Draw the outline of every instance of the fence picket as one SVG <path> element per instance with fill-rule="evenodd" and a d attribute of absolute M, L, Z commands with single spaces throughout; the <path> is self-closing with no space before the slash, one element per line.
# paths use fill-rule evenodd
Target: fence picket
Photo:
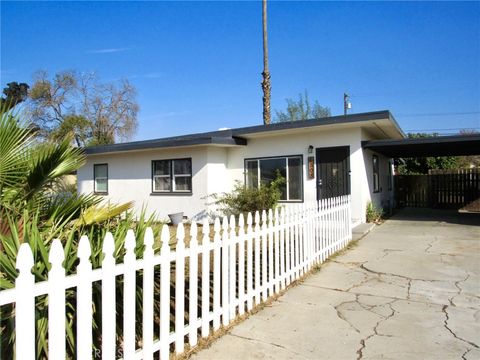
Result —
<path fill-rule="evenodd" d="M 280 257 L 280 251 L 279 247 L 280 243 L 279 235 L 280 237 L 279 228 L 279 215 L 278 208 L 275 208 L 273 220 L 274 224 L 274 230 L 273 228 L 274 236 L 274 273 L 274 289 L 275 293 L 279 293 L 280 287 L 280 263 L 279 265 Z"/>
<path fill-rule="evenodd" d="M 160 340 L 160 360 L 169 360 L 170 328 L 170 245 L 169 247 L 170 235 L 168 225 L 164 224 L 162 229 L 161 236 L 161 241 L 162 243 L 160 256 L 161 256 L 160 270 L 161 274 L 160 289 L 160 322 L 159 326 Z"/>
<path fill-rule="evenodd" d="M 229 313 L 230 315 L 229 306 L 229 255 L 228 224 L 228 220 L 225 215 L 222 220 L 222 252 L 221 259 L 222 266 L 221 270 L 222 288 L 222 324 L 225 326 L 229 324 Z"/>
<path fill-rule="evenodd" d="M 231 215 L 229 224 L 230 230 L 228 241 L 229 245 L 229 267 L 228 271 L 229 287 L 229 319 L 233 320 L 235 317 L 235 313 L 236 307 L 235 302 L 236 294 L 235 296 L 236 288 L 236 277 L 237 273 L 236 264 L 236 225 L 235 216 Z"/>
<path fill-rule="evenodd" d="M 202 241 L 202 288 L 201 292 L 202 300 L 202 337 L 207 337 L 209 334 L 209 330 L 210 298 L 210 236 L 209 238 L 210 230 L 210 226 L 206 217 L 203 222 L 202 231 L 203 236 Z"/>
<path fill-rule="evenodd" d="M 261 236 L 260 219 L 260 215 L 257 210 L 255 213 L 255 230 L 254 234 L 255 250 L 255 262 L 254 260 L 255 266 L 255 304 L 259 305 L 261 301 L 260 296 L 261 292 L 260 283 L 260 248 Z"/>
<path fill-rule="evenodd" d="M 154 268 L 153 261 L 153 233 L 152 228 L 147 228 L 143 242 L 145 246 L 145 249 L 143 253 L 143 307 L 143 345 L 144 359 L 153 359 L 153 353 L 152 349 L 153 343 L 153 272 Z"/>
<path fill-rule="evenodd" d="M 239 305 L 238 310 L 240 315 L 243 315 L 245 311 L 245 302 L 246 298 L 245 293 L 245 243 L 244 220 L 243 214 L 240 214 L 238 224 L 239 229 L 238 238 L 239 239 L 238 246 L 238 253 L 239 259 L 238 264 L 238 289 Z"/>
<path fill-rule="evenodd" d="M 266 301 L 268 296 L 267 293 L 268 289 L 267 284 L 268 269 L 267 266 L 268 239 L 267 230 L 267 214 L 264 209 L 262 212 L 262 217 L 261 242 L 262 240 L 261 249 L 261 262 L 262 282 L 261 286 L 262 292 L 262 301 Z"/>
<path fill-rule="evenodd" d="M 214 331 L 219 329 L 220 325 L 221 308 L 220 307 L 220 275 L 221 246 L 220 235 L 221 227 L 219 218 L 216 218 L 214 224 L 214 274 L 213 287 L 214 285 L 213 294 L 213 311 L 214 315 L 213 320 L 213 327 Z"/>
<path fill-rule="evenodd" d="M 35 299 L 33 290 L 35 281 L 34 276 L 31 272 L 34 263 L 31 249 L 28 243 L 23 243 L 20 246 L 17 256 L 16 267 L 19 271 L 19 275 L 15 282 L 15 288 L 17 292 L 15 322 L 16 337 L 15 352 L 18 359 L 35 360 Z M 21 333 L 21 338 L 17 335 Z"/>
<path fill-rule="evenodd" d="M 286 272 L 285 267 L 285 228 L 284 230 L 285 222 L 285 209 L 283 206 L 280 211 L 279 225 L 280 233 L 279 242 L 280 240 L 280 265 L 279 274 L 280 286 L 280 290 L 284 289 L 286 285 L 285 276 Z"/>
<path fill-rule="evenodd" d="M 192 222 L 190 229 L 190 253 L 189 276 L 189 317 L 188 315 L 189 323 L 189 342 L 190 346 L 195 346 L 197 343 L 198 319 L 198 313 L 197 309 L 198 305 L 198 246 L 197 233 L 198 231 L 196 222 Z"/>
<path fill-rule="evenodd" d="M 125 271 L 124 277 L 123 310 L 123 327 L 124 331 L 123 348 L 123 355 L 125 359 L 133 358 L 135 354 L 135 313 L 136 308 L 135 304 L 136 296 L 136 272 L 135 268 L 136 262 L 135 250 L 136 242 L 133 230 L 129 229 L 127 233 L 125 241 L 125 245 L 126 253 L 124 257 Z"/>
<path fill-rule="evenodd" d="M 253 295 L 254 297 L 253 290 L 253 245 L 252 240 L 253 242 L 252 218 L 252 214 L 249 212 L 247 215 L 247 274 L 247 309 L 248 311 L 252 310 L 253 306 Z"/>
<path fill-rule="evenodd" d="M 267 218 L 267 234 L 266 238 L 267 240 L 268 254 L 267 252 L 268 260 L 268 278 L 267 282 L 268 286 L 268 296 L 271 296 L 273 293 L 274 285 L 274 281 L 273 277 L 274 273 L 274 258 L 273 251 L 274 243 L 273 218 L 273 214 L 272 209 L 269 208 Z"/>
<path fill-rule="evenodd" d="M 116 295 L 115 286 L 115 260 L 113 255 L 115 248 L 113 236 L 110 232 L 107 232 L 104 239 L 103 248 L 104 258 L 102 262 L 102 359 L 115 359 L 116 320 L 115 315 L 116 303 L 115 299 Z"/>
<path fill-rule="evenodd" d="M 185 234 L 183 225 L 181 222 L 177 227 L 176 237 L 177 241 L 175 253 L 175 350 L 178 355 L 184 351 L 184 325 L 185 293 L 185 245 L 184 240 Z"/>
<path fill-rule="evenodd" d="M 82 236 L 79 241 L 77 256 L 81 260 L 77 268 L 78 277 L 77 296 L 77 359 L 87 359 L 92 358 L 92 316 L 93 312 L 92 307 L 92 281 L 91 277 L 92 267 L 90 260 L 91 250 L 90 243 L 87 236 Z"/>
<path fill-rule="evenodd" d="M 48 302 L 48 345 L 49 359 L 56 360 L 65 360 L 65 354 L 65 287 L 64 283 L 65 279 L 65 271 L 62 265 L 64 258 L 64 251 L 59 239 L 54 239 L 49 254 L 49 261 L 51 264 L 51 268 L 48 274 L 49 283 Z"/>

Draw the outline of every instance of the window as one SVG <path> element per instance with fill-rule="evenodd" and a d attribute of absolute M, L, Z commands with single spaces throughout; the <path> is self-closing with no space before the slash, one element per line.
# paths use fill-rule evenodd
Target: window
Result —
<path fill-rule="evenodd" d="M 373 155 L 372 157 L 373 173 L 373 192 L 378 192 L 380 191 L 379 176 L 379 160 L 377 155 Z"/>
<path fill-rule="evenodd" d="M 192 193 L 192 172 L 191 159 L 173 159 L 171 160 L 156 160 L 152 161 L 152 189 L 153 193 Z"/>
<path fill-rule="evenodd" d="M 303 160 L 302 156 L 289 156 L 285 157 L 281 157 L 254 159 L 249 159 L 245 160 L 246 178 L 246 183 L 247 187 L 258 188 L 263 182 L 268 184 L 275 180 L 278 174 L 286 179 L 286 183 L 281 186 L 282 195 L 280 201 L 303 201 L 303 174 L 302 170 L 303 166 Z"/>
<path fill-rule="evenodd" d="M 94 164 L 94 193 L 99 194 L 107 194 L 108 192 L 108 164 Z"/>

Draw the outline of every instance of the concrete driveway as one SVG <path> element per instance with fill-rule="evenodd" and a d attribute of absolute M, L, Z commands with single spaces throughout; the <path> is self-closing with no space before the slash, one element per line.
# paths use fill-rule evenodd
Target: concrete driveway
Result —
<path fill-rule="evenodd" d="M 291 289 L 277 301 L 237 326 L 207 349 L 199 352 L 193 359 L 480 359 L 480 216 L 459 215 L 444 211 L 422 210 L 404 210 L 383 224 L 376 227 L 353 248 L 322 267 L 321 271 L 311 276 L 302 284 Z"/>

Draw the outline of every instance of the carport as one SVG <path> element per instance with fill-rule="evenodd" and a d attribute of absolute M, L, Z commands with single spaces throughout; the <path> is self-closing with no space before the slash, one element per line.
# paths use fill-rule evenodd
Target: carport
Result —
<path fill-rule="evenodd" d="M 395 197 L 397 205 L 402 206 L 464 209 L 480 211 L 480 171 L 476 169 L 464 169 L 453 171 L 438 171 L 425 175 L 395 175 Z M 442 136 L 423 138 L 391 139 L 366 141 L 362 142 L 362 147 L 385 155 L 391 158 L 404 158 L 438 156 L 457 156 L 480 155 L 480 134 L 460 134 L 462 135 Z"/>
<path fill-rule="evenodd" d="M 381 153 L 392 158 L 426 157 L 429 156 L 452 156 L 475 155 L 480 155 L 480 134 L 463 134 L 465 135 L 442 136 L 423 138 L 414 138 L 396 139 L 378 140 L 364 141 L 361 146 L 365 149 L 369 149 L 373 151 Z"/>

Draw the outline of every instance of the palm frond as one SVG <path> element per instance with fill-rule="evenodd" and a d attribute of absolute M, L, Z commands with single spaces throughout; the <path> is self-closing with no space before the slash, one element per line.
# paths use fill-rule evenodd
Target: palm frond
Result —
<path fill-rule="evenodd" d="M 112 218 L 120 215 L 133 207 L 133 202 L 128 202 L 123 204 L 115 205 L 107 204 L 109 205 L 98 205 L 92 206 L 84 210 L 75 224 L 77 226 L 84 226 L 102 222 L 108 220 Z"/>
<path fill-rule="evenodd" d="M 26 200 L 30 199 L 41 189 L 58 180 L 63 176 L 68 174 L 84 165 L 86 159 L 82 149 L 78 148 L 74 148 L 70 146 L 70 139 L 65 139 L 62 143 L 58 144 L 45 143 L 37 148 L 33 157 L 28 173 L 25 186 L 25 196 Z"/>
<path fill-rule="evenodd" d="M 25 175 L 28 164 L 28 152 L 33 139 L 33 134 L 26 124 L 21 123 L 17 114 L 10 112 L 0 112 L 0 192 L 6 187 L 15 186 Z"/>

